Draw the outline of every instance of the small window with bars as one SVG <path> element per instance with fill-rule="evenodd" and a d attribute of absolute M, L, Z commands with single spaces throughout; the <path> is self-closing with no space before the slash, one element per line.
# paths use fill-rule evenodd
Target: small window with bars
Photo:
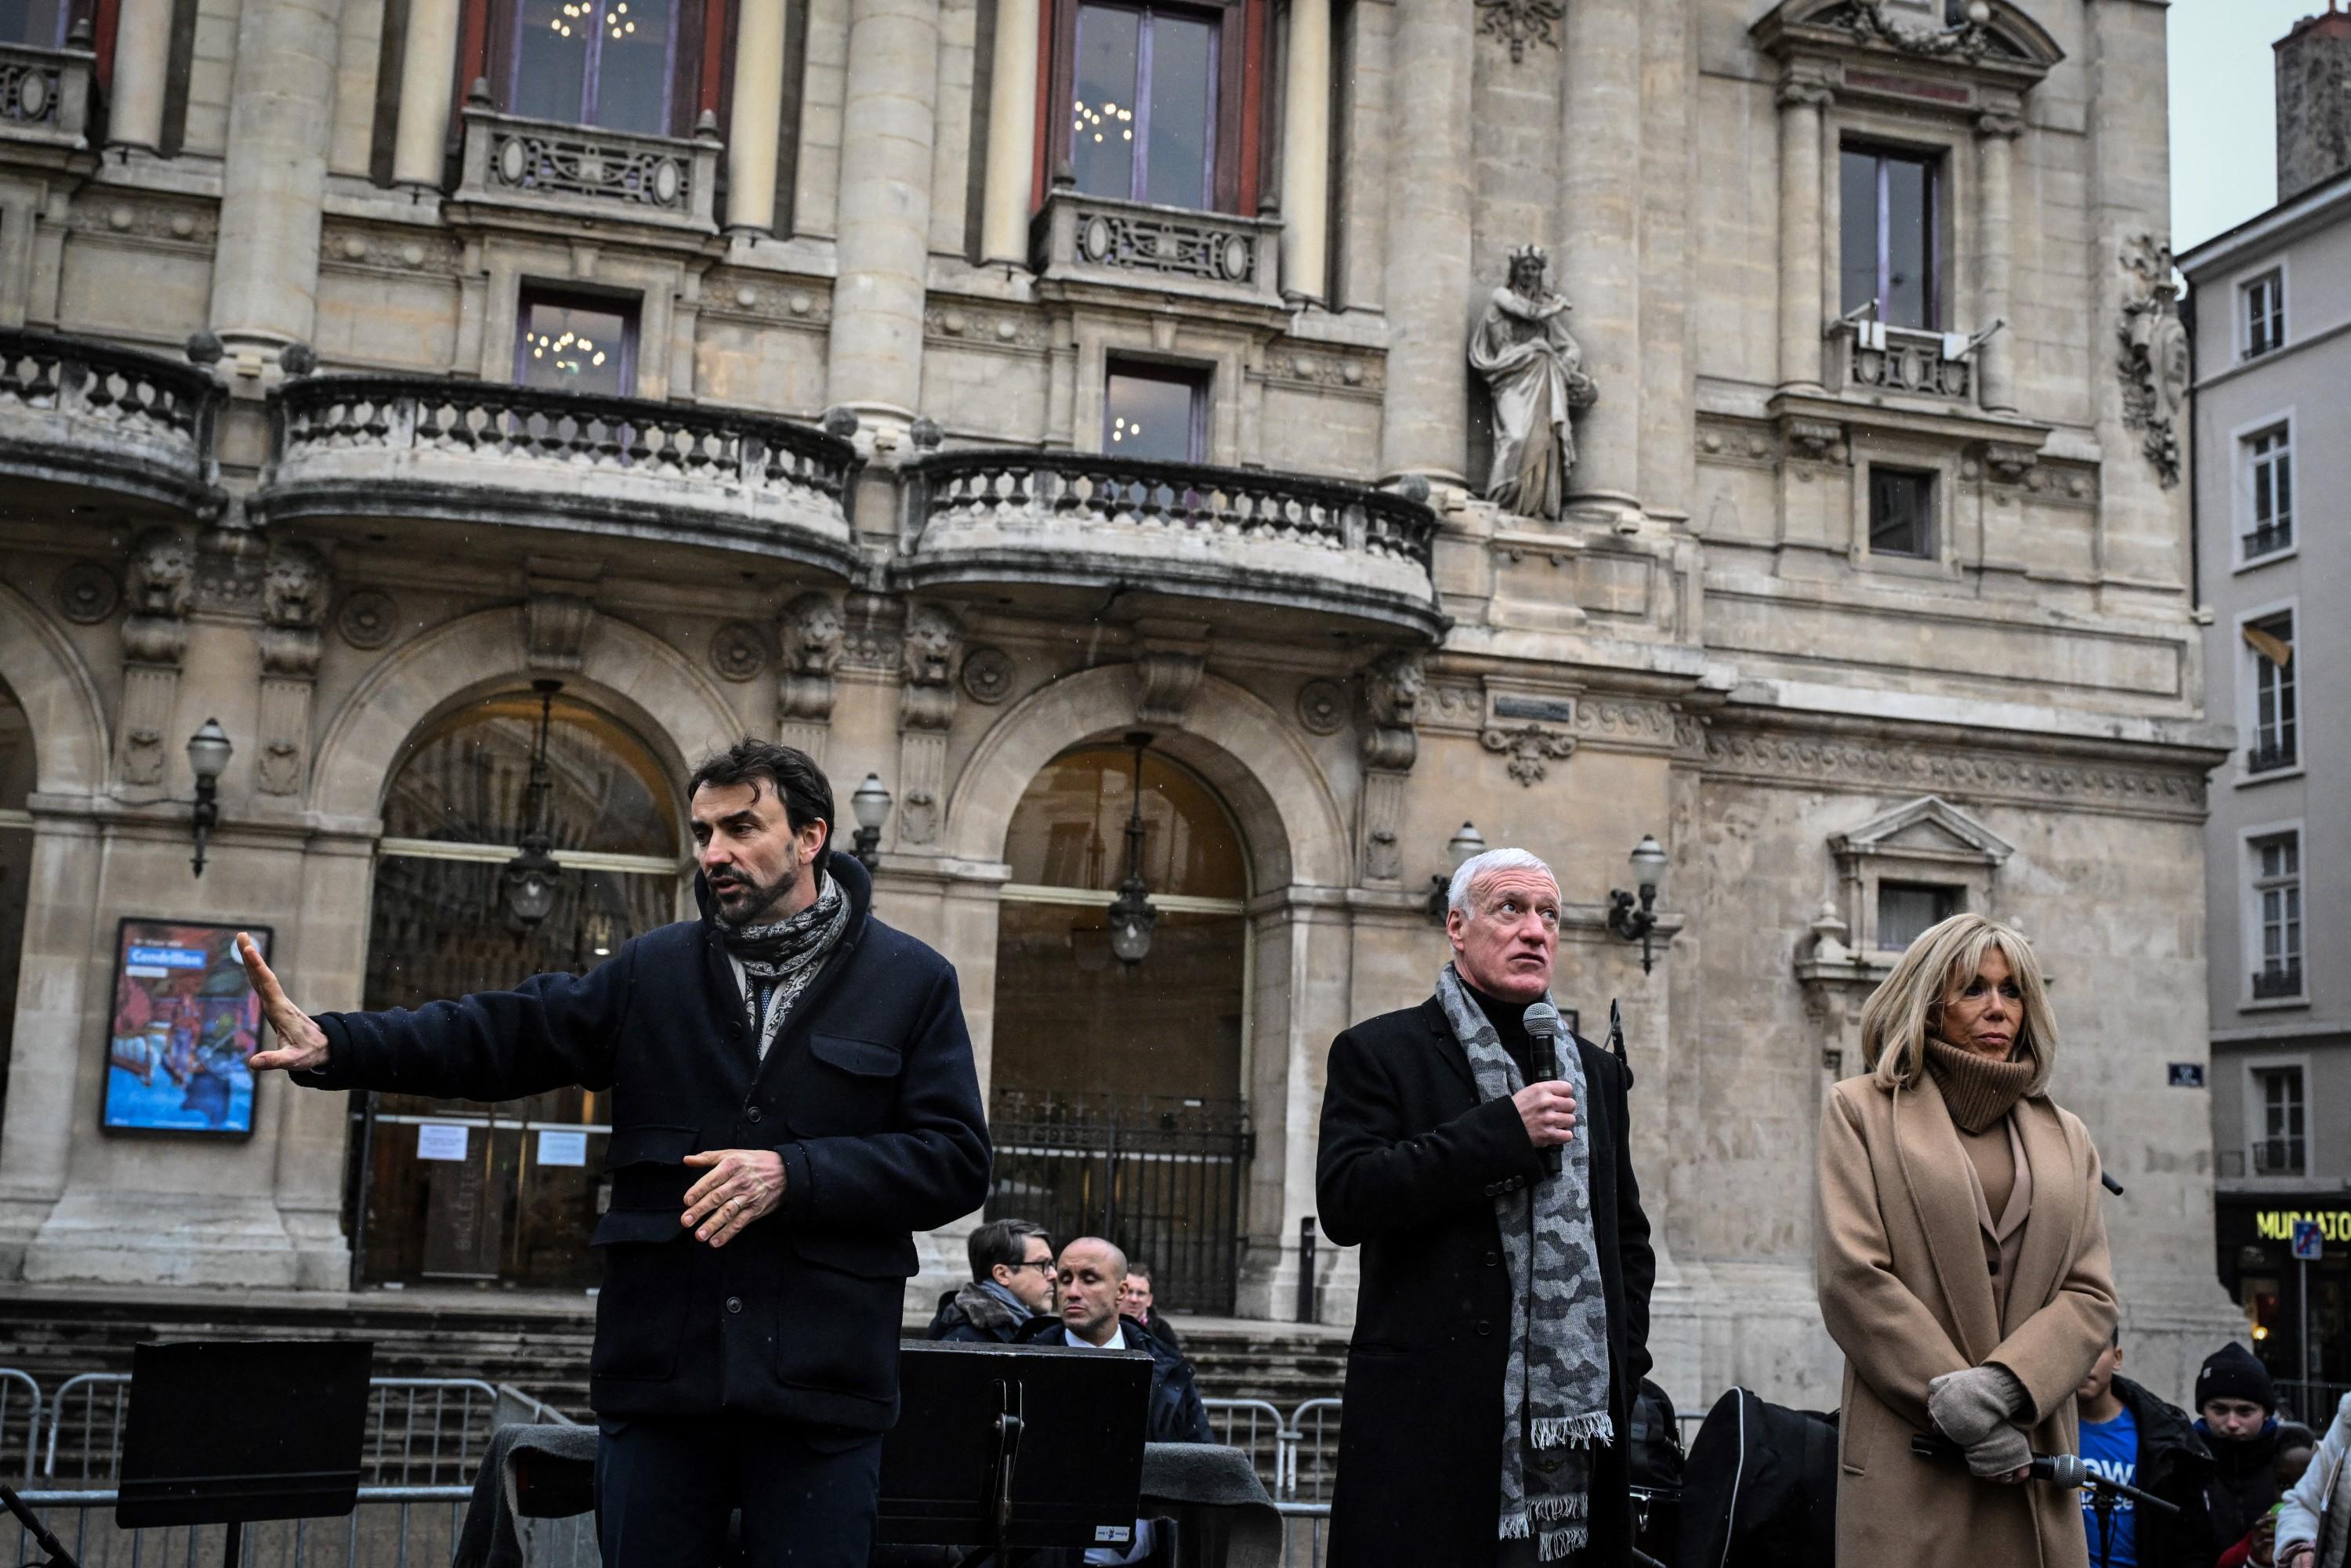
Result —
<path fill-rule="evenodd" d="M 2304 994 L 2303 881 L 2300 865 L 2298 831 L 2256 838 L 2251 841 L 2256 950 L 2251 987 L 2255 1000 L 2297 998 Z"/>
<path fill-rule="evenodd" d="M 2306 1169 L 2306 1113 L 2303 1069 L 2297 1065 L 2261 1068 L 2252 1070 L 2259 1129 L 2250 1160 L 2255 1175 L 2299 1176 Z"/>
<path fill-rule="evenodd" d="M 1928 930 L 1962 910 L 1961 890 L 1954 886 L 1881 880 L 1877 890 L 1877 944 L 1880 951 L 1903 952 Z"/>
<path fill-rule="evenodd" d="M 2293 768 L 2298 763 L 2298 698 L 2294 660 L 2294 624 L 2291 612 L 2243 624 L 2242 635 L 2252 668 L 2252 732 L 2249 740 L 2246 773 L 2258 774 Z"/>
<path fill-rule="evenodd" d="M 2243 558 L 2249 560 L 2283 550 L 2293 544 L 2294 472 L 2289 427 L 2283 424 L 2246 438 L 2243 444 L 2250 507 L 2249 525 L 2243 535 Z"/>
<path fill-rule="evenodd" d="M 2243 308 L 2244 337 L 2244 358 L 2250 360 L 2273 351 L 2283 345 L 2285 330 L 2283 271 L 2271 270 L 2243 286 L 2241 292 Z"/>

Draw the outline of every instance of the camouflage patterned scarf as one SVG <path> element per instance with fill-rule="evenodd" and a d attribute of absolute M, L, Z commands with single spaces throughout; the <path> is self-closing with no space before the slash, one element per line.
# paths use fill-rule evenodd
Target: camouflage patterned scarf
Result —
<path fill-rule="evenodd" d="M 1503 1390 L 1503 1459 L 1499 1498 L 1499 1539 L 1537 1539 L 1541 1562 L 1563 1560 L 1588 1544 L 1593 1447 L 1614 1442 L 1605 1305 L 1589 1201 L 1590 1140 L 1579 1134 L 1563 1146 L 1561 1174 L 1496 1198 L 1496 1212 L 1513 1293 L 1509 1363 Z M 1496 1030 L 1448 962 L 1437 978 L 1437 996 L 1468 1059 L 1482 1101 L 1512 1096 L 1526 1083 Z M 1590 1124 L 1581 1113 L 1586 1088 L 1579 1052 L 1564 1039 L 1558 1065 L 1579 1106 L 1578 1132 Z"/>

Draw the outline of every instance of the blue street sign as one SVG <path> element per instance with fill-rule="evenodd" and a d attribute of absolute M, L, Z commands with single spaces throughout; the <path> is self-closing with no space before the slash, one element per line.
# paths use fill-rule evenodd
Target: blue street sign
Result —
<path fill-rule="evenodd" d="M 2168 1064 L 2168 1086 L 2195 1089 L 2205 1088 L 2205 1064 L 2194 1062 L 2173 1062 Z"/>
<path fill-rule="evenodd" d="M 2323 1254 L 2323 1242 L 2320 1226 L 2316 1220 L 2298 1219 L 2294 1222 L 2292 1240 L 2292 1253 L 2295 1260 L 2307 1262 L 2321 1260 Z"/>

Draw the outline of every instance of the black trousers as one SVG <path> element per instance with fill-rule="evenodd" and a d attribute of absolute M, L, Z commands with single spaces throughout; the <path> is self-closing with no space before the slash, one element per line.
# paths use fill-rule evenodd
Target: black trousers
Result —
<path fill-rule="evenodd" d="M 876 1511 L 883 1435 L 716 1414 L 689 1418 L 602 1421 L 595 1475 L 599 1536 L 604 1568 L 715 1568 L 724 1549 L 730 1514 L 739 1508 L 744 1568 L 867 1568 Z"/>

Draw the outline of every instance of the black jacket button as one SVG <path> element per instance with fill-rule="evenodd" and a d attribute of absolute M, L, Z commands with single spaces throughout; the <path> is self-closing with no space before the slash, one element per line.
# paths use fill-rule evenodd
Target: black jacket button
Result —
<path fill-rule="evenodd" d="M 746 1113 L 747 1120 L 750 1123 L 755 1124 L 759 1123 L 762 1119 L 762 1112 L 758 1106 L 753 1105 L 747 1108 Z"/>
<path fill-rule="evenodd" d="M 726 1311 L 730 1313 L 740 1313 L 743 1310 L 743 1303 L 740 1297 L 730 1297 L 726 1301 Z"/>
<path fill-rule="evenodd" d="M 1494 1252 L 1489 1250 L 1484 1254 L 1483 1264 L 1487 1267 L 1494 1267 L 1498 1265 L 1498 1255 Z"/>
<path fill-rule="evenodd" d="M 1476 1322 L 1475 1326 L 1476 1333 L 1482 1337 L 1489 1336 L 1491 1332 L 1490 1322 L 1487 1320 L 1480 1319 Z"/>

